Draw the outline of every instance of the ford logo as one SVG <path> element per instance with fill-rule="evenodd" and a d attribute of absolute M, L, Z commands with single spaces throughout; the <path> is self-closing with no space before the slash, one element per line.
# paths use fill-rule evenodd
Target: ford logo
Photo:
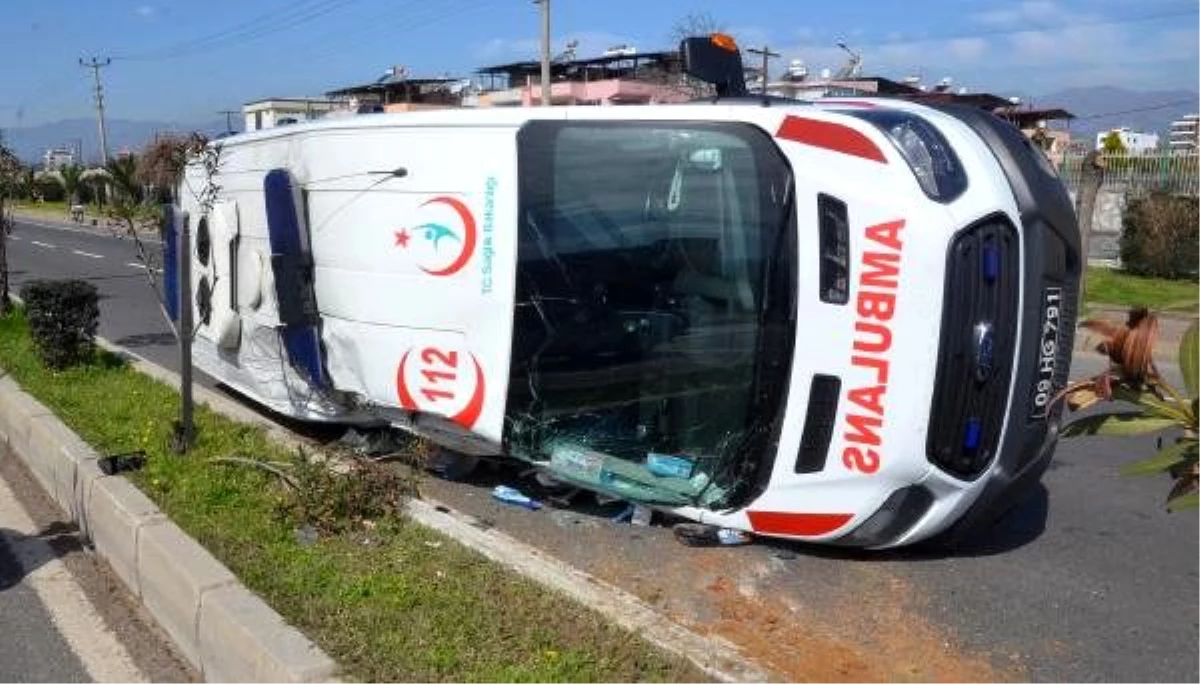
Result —
<path fill-rule="evenodd" d="M 982 322 L 975 326 L 973 332 L 972 355 L 975 381 L 979 383 L 985 382 L 993 374 L 995 367 L 995 332 L 993 327 L 990 323 Z"/>

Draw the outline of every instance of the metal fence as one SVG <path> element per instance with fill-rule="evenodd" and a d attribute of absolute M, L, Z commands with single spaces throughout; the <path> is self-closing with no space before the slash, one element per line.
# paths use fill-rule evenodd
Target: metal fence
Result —
<path fill-rule="evenodd" d="M 1130 194 L 1140 194 L 1152 192 L 1163 192 L 1197 197 L 1200 193 L 1200 156 L 1195 152 L 1184 154 L 1103 155 L 1105 170 L 1101 189 Z M 1058 165 L 1058 171 L 1068 189 L 1073 192 L 1079 188 L 1081 172 L 1086 153 L 1071 150 Z"/>

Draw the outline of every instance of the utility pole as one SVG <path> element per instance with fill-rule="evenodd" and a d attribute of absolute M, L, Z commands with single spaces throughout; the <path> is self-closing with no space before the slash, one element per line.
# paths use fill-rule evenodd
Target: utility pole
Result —
<path fill-rule="evenodd" d="M 768 59 L 780 57 L 780 53 L 774 52 L 770 50 L 769 46 L 765 45 L 761 48 L 747 48 L 747 52 L 752 54 L 761 55 L 762 59 L 761 76 L 762 80 L 761 91 L 763 95 L 767 95 L 768 73 Z"/>
<path fill-rule="evenodd" d="M 233 133 L 232 122 L 232 115 L 241 113 L 235 110 L 222 110 L 217 113 L 226 115 L 227 127 L 227 133 Z M 311 119 L 311 111 L 308 114 L 308 118 Z M 311 105 L 309 105 L 310 109 L 311 109 Z"/>
<path fill-rule="evenodd" d="M 541 106 L 551 106 L 550 53 L 550 0 L 534 0 L 535 4 L 541 5 L 541 25 L 542 29 L 541 46 Z"/>
<path fill-rule="evenodd" d="M 107 164 L 108 156 L 107 134 L 104 117 L 104 111 L 103 92 L 99 72 L 100 68 L 105 67 L 111 64 L 111 58 L 106 58 L 102 63 L 93 56 L 90 62 L 86 62 L 80 57 L 79 62 L 80 66 L 92 69 L 95 86 L 95 97 L 98 116 L 98 121 L 101 151 L 101 164 Z"/>

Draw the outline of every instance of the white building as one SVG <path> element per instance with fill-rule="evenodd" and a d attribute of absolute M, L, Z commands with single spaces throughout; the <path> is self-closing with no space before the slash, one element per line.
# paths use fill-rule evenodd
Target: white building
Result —
<path fill-rule="evenodd" d="M 286 124 L 303 122 L 320 118 L 332 111 L 345 108 L 345 103 L 324 98 L 269 98 L 248 103 L 243 106 L 243 112 L 245 119 L 245 131 L 260 130 Z"/>
<path fill-rule="evenodd" d="M 1155 133 L 1147 133 L 1133 132 L 1127 126 L 1097 133 L 1095 149 L 1104 150 L 1104 140 L 1113 133 L 1118 135 L 1126 152 L 1132 154 L 1151 152 L 1157 148 L 1159 141 L 1159 135 Z"/>
<path fill-rule="evenodd" d="M 1187 153 L 1194 153 L 1200 146 L 1200 115 L 1194 114 L 1189 114 L 1171 123 L 1168 138 L 1168 147 L 1172 152 Z"/>
<path fill-rule="evenodd" d="M 73 149 L 65 147 L 58 147 L 46 150 L 43 156 L 43 166 L 47 171 L 73 165 L 77 163 L 75 151 Z"/>

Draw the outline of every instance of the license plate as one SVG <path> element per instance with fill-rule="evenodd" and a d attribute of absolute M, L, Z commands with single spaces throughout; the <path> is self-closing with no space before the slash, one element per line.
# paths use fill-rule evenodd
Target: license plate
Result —
<path fill-rule="evenodd" d="M 1032 410 L 1030 417 L 1034 419 L 1044 419 L 1047 415 L 1052 400 L 1058 390 L 1054 381 L 1058 351 L 1062 301 L 1062 287 L 1048 287 L 1043 290 L 1036 369 L 1033 382 Z"/>

